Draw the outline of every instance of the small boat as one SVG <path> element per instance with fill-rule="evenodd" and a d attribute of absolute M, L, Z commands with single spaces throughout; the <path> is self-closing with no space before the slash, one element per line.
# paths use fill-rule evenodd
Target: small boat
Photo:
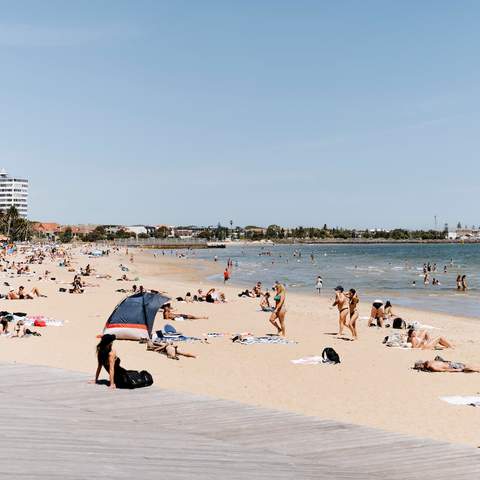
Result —
<path fill-rule="evenodd" d="M 210 248 L 226 248 L 226 244 L 222 242 L 207 242 L 207 247 Z"/>

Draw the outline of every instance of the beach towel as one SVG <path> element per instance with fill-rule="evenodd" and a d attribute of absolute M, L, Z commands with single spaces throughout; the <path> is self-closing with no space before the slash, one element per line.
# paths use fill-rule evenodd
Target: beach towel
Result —
<path fill-rule="evenodd" d="M 299 359 L 293 360 L 291 360 L 291 363 L 298 365 L 315 365 L 324 363 L 322 357 L 320 356 L 308 356 Z"/>
<path fill-rule="evenodd" d="M 244 345 L 261 344 L 294 344 L 298 342 L 280 337 L 272 336 L 256 337 L 252 336 L 244 337 L 244 338 L 240 337 L 234 340 L 235 343 L 240 343 Z"/>
<path fill-rule="evenodd" d="M 480 406 L 480 396 L 443 396 L 445 397 L 440 397 L 440 399 L 446 402 L 454 405 L 473 406 Z"/>
<path fill-rule="evenodd" d="M 29 316 L 25 318 L 24 319 L 24 324 L 28 326 L 34 326 L 36 321 L 37 322 L 44 322 L 46 327 L 47 326 L 62 327 L 64 326 L 64 322 L 63 320 L 59 320 L 51 319 L 47 317 L 40 315 L 36 315 L 38 316 Z"/>
<path fill-rule="evenodd" d="M 163 333 L 162 336 L 154 336 L 152 339 L 153 342 L 166 342 L 164 341 L 173 342 L 194 342 L 198 341 L 203 342 L 201 338 L 183 335 L 172 335 Z"/>

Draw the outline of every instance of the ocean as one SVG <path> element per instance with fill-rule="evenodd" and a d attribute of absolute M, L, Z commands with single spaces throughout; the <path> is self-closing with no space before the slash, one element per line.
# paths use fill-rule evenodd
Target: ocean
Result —
<path fill-rule="evenodd" d="M 353 244 L 303 245 L 231 245 L 224 249 L 193 250 L 188 255 L 212 261 L 216 255 L 219 263 L 225 264 L 229 258 L 233 260 L 234 266 L 231 283 L 253 286 L 259 280 L 266 286 L 270 286 L 277 280 L 285 284 L 289 291 L 308 292 L 315 294 L 316 275 L 322 275 L 324 288 L 322 295 L 331 296 L 336 285 L 341 285 L 346 289 L 355 288 L 363 301 L 372 301 L 376 298 L 391 301 L 393 305 L 397 305 L 476 318 L 480 317 L 480 244 Z M 437 265 L 437 272 L 430 272 L 430 285 L 423 285 L 423 264 Z M 469 289 L 465 292 L 456 291 L 456 278 L 458 274 L 466 275 Z M 439 285 L 432 285 L 433 277 L 439 281 Z M 213 280 L 222 280 L 223 276 L 213 276 Z"/>

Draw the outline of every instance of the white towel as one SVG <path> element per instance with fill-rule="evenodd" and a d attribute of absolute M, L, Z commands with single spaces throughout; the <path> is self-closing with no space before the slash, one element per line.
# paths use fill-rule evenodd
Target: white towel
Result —
<path fill-rule="evenodd" d="M 440 399 L 448 403 L 455 405 L 461 405 L 480 406 L 480 396 L 443 396 L 445 397 L 440 397 Z"/>
<path fill-rule="evenodd" d="M 299 365 L 314 365 L 323 363 L 323 358 L 320 356 L 308 356 L 299 359 L 293 360 L 291 360 L 291 363 Z"/>

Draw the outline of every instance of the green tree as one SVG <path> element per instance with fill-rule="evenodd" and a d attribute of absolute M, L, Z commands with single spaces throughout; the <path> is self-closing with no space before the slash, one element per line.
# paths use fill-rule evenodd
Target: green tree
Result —
<path fill-rule="evenodd" d="M 13 230 L 14 224 L 18 219 L 19 217 L 19 213 L 16 207 L 15 206 L 11 206 L 3 217 L 2 219 L 5 227 L 5 232 L 8 238 L 12 240 L 11 235 Z"/>
<path fill-rule="evenodd" d="M 72 241 L 73 237 L 73 232 L 71 227 L 67 227 L 64 231 L 59 234 L 59 238 L 60 242 L 65 243 L 69 243 Z"/>
<path fill-rule="evenodd" d="M 273 224 L 267 227 L 266 233 L 266 237 L 270 239 L 275 239 L 280 237 L 281 235 L 281 227 L 277 225 Z"/>

